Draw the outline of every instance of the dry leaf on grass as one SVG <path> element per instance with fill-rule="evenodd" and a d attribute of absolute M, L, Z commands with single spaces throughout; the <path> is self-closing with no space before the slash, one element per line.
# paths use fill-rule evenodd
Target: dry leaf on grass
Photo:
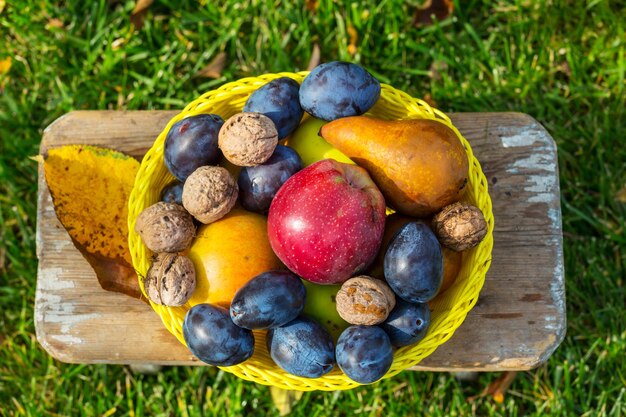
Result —
<path fill-rule="evenodd" d="M 314 12 L 318 9 L 319 5 L 319 1 L 317 0 L 306 0 L 305 5 L 306 10 L 307 10 L 310 12 Z"/>
<path fill-rule="evenodd" d="M 626 203 L 626 184 L 622 189 L 617 192 L 616 197 L 617 201 L 624 203 Z"/>
<path fill-rule="evenodd" d="M 134 158 L 113 150 L 83 145 L 71 145 L 48 150 L 42 157 L 46 181 L 52 197 L 56 215 L 67 231 L 76 247 L 95 270 L 102 289 L 123 293 L 136 298 L 141 298 L 141 293 L 133 267 L 128 246 L 127 209 L 128 199 L 134 183 L 135 176 L 140 164 Z"/>
<path fill-rule="evenodd" d="M 196 77 L 203 77 L 216 79 L 222 77 L 222 72 L 225 66 L 227 54 L 223 52 L 219 52 L 213 59 L 209 64 L 195 74 Z"/>
<path fill-rule="evenodd" d="M 452 13 L 454 9 L 454 5 L 452 0 L 427 0 L 424 4 L 417 9 L 414 18 L 414 25 L 418 27 L 431 25 L 434 22 L 432 16 L 434 15 L 437 20 L 441 21 L 449 17 Z"/>
<path fill-rule="evenodd" d="M 426 93 L 422 98 L 424 102 L 425 102 L 432 107 L 437 108 L 438 106 L 437 102 L 435 101 L 430 93 Z"/>
<path fill-rule="evenodd" d="M 64 25 L 63 21 L 57 18 L 50 18 L 47 23 L 45 27 L 47 30 L 54 29 L 61 29 L 65 26 Z"/>
<path fill-rule="evenodd" d="M 501 376 L 484 389 L 482 393 L 476 396 L 470 397 L 468 399 L 470 402 L 475 400 L 486 396 L 491 395 L 497 403 L 504 403 L 504 395 L 514 380 L 517 375 L 518 371 L 506 371 L 508 372 L 503 372 Z"/>
<path fill-rule="evenodd" d="M 310 71 L 316 67 L 320 64 L 320 48 L 319 46 L 316 42 L 313 46 L 311 57 L 306 70 Z"/>
<path fill-rule="evenodd" d="M 444 61 L 436 60 L 431 63 L 429 70 L 429 75 L 432 79 L 436 81 L 440 81 L 442 79 L 442 75 L 440 75 L 448 70 L 448 64 Z"/>
<path fill-rule="evenodd" d="M 136 4 L 132 12 L 130 17 L 132 25 L 137 29 L 141 29 L 143 26 L 145 17 L 148 9 L 153 2 L 153 0 L 137 0 Z"/>
<path fill-rule="evenodd" d="M 292 411 L 293 405 L 297 403 L 303 395 L 303 391 L 286 390 L 271 386 L 270 388 L 272 399 L 274 404 L 277 408 L 280 416 L 286 416 Z"/>

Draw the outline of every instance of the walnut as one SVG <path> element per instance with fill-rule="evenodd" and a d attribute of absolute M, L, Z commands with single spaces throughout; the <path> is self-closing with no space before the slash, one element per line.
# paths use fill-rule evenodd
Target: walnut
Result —
<path fill-rule="evenodd" d="M 219 131 L 218 143 L 226 159 L 237 166 L 255 166 L 263 163 L 268 160 L 274 151 L 278 143 L 278 132 L 272 120 L 266 116 L 260 113 L 247 112 L 237 114 L 228 119 Z"/>
<path fill-rule="evenodd" d="M 457 252 L 472 248 L 480 243 L 487 233 L 487 224 L 481 211 L 476 207 L 469 204 L 458 202 L 445 207 L 433 218 L 432 225 L 433 229 L 441 244 Z"/>
<path fill-rule="evenodd" d="M 144 281 L 144 288 L 147 295 L 151 301 L 159 305 L 172 306 L 182 306 L 189 300 L 195 289 L 196 281 L 194 265 L 189 258 L 181 255 L 170 253 L 160 253 L 154 259 Z"/>
<path fill-rule="evenodd" d="M 145 245 L 153 252 L 179 252 L 185 250 L 191 243 L 195 234 L 195 227 L 191 215 L 181 206 L 174 203 L 159 202 L 144 209 L 137 218 L 134 229 L 140 236 Z"/>
<path fill-rule="evenodd" d="M 195 170 L 186 180 L 184 184 L 182 198 L 184 206 L 190 214 L 194 216 L 197 220 L 205 224 L 211 223 L 223 217 L 230 211 L 237 201 L 238 195 L 238 187 L 237 183 L 228 171 L 224 168 L 216 166 L 204 166 Z"/>
<path fill-rule="evenodd" d="M 363 325 L 375 325 L 383 322 L 395 306 L 395 296 L 393 292 L 385 282 L 368 276 L 357 276 L 344 282 L 341 288 L 336 295 L 336 305 L 338 313 L 343 319 L 352 324 Z"/>

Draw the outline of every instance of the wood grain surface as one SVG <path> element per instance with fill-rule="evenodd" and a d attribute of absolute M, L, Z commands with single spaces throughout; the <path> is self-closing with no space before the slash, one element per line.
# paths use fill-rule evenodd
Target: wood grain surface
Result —
<path fill-rule="evenodd" d="M 451 113 L 451 119 L 471 144 L 488 179 L 495 219 L 493 260 L 477 304 L 451 339 L 413 369 L 450 371 L 473 370 L 521 370 L 533 368 L 544 362 L 563 340 L 566 326 L 561 218 L 556 144 L 542 126 L 530 116 L 519 113 Z M 61 361 L 74 363 L 159 364 L 179 365 L 199 363 L 163 326 L 159 318 L 147 304 L 120 294 L 102 290 L 92 269 L 74 247 L 69 236 L 56 217 L 40 166 L 37 229 L 37 253 L 39 261 L 35 309 L 35 321 L 38 341 L 50 354 Z M 76 111 L 61 117 L 45 130 L 40 151 L 68 144 L 88 144 L 114 148 L 140 158 L 176 111 Z"/>

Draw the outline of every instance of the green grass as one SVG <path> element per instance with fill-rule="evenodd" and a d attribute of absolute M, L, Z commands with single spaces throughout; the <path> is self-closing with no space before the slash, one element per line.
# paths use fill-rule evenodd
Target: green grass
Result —
<path fill-rule="evenodd" d="M 547 363 L 536 370 L 519 374 L 501 404 L 488 397 L 467 402 L 500 374 L 483 373 L 477 382 L 461 383 L 448 374 L 405 372 L 392 380 L 347 392 L 305 394 L 292 413 L 297 416 L 353 415 L 616 416 L 626 415 L 626 291 L 626 204 L 617 198 L 619 189 L 626 186 L 625 47 L 626 4 L 616 1 L 482 1 L 457 2 L 453 19 L 420 30 L 412 26 L 413 1 L 370 1 L 343 3 L 321 0 L 316 11 L 278 1 L 158 1 L 151 7 L 142 30 L 133 30 L 129 18 L 134 1 L 14 1 L 9 1 L 0 15 L 0 58 L 12 56 L 12 69 L 0 79 L 4 87 L 0 104 L 0 415 L 230 416 L 275 414 L 268 389 L 211 369 L 169 368 L 157 375 L 138 375 L 121 366 L 67 365 L 51 359 L 34 337 L 33 310 L 37 263 L 35 251 L 36 164 L 26 158 L 36 154 L 43 127 L 72 109 L 175 109 L 226 81 L 260 73 L 306 69 L 314 42 L 320 44 L 322 60 L 344 59 L 361 63 L 383 80 L 416 96 L 430 95 L 443 111 L 518 111 L 531 114 L 549 130 L 559 147 L 565 251 L 568 324 L 567 338 Z M 193 77 L 221 50 L 229 57 L 221 78 L 216 80 Z M 348 53 L 349 24 L 359 33 L 355 57 Z M 51 18 L 61 19 L 63 28 L 50 27 Z"/>

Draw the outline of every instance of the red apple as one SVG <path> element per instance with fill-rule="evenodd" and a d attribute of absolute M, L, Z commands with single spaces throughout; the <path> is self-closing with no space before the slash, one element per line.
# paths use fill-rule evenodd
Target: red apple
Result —
<path fill-rule="evenodd" d="M 385 202 L 383 196 L 365 170 L 357 166 L 326 159 L 313 164 L 290 177 L 278 191 L 271 204 L 268 217 L 268 233 L 270 243 L 275 253 L 286 266 L 304 279 L 321 284 L 334 284 L 341 283 L 367 268 L 375 258 L 381 244 L 385 222 Z"/>

